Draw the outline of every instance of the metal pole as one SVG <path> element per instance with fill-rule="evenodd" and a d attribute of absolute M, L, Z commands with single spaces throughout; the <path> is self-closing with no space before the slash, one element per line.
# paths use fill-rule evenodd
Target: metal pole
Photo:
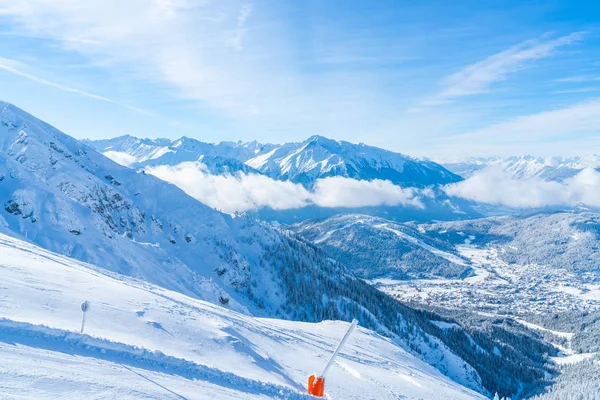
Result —
<path fill-rule="evenodd" d="M 80 334 L 81 333 L 82 335 L 84 328 L 86 316 L 86 312 L 89 311 L 90 307 L 90 303 L 88 301 L 84 301 L 81 305 L 82 314 L 82 321 Z"/>
<path fill-rule="evenodd" d="M 80 333 L 83 333 L 85 323 L 85 319 L 86 313 L 84 312 L 82 312 L 82 320 Z"/>
<path fill-rule="evenodd" d="M 339 352 L 346 342 L 353 331 L 356 327 L 358 323 L 359 322 L 355 319 L 354 318 L 351 324 L 346 333 L 337 347 L 331 357 L 320 376 L 321 378 L 325 378 L 325 376 L 335 359 Z"/>

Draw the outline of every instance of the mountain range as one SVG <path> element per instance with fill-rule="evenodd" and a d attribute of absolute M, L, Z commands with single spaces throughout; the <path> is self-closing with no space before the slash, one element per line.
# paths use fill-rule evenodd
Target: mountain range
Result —
<path fill-rule="evenodd" d="M 320 136 L 313 136 L 302 142 L 277 145 L 254 142 L 221 142 L 216 144 L 208 143 L 185 137 L 174 140 L 162 139 L 140 139 L 127 135 L 112 139 L 92 141 L 88 140 L 84 142 L 115 161 L 134 168 L 140 168 L 145 166 L 168 165 L 173 166 L 186 161 L 200 161 L 207 165 L 213 174 L 223 173 L 224 169 L 212 168 L 216 159 L 228 166 L 227 172 L 233 173 L 238 171 L 260 173 L 277 180 L 285 180 L 301 184 L 308 188 L 312 187 L 317 179 L 335 176 L 363 180 L 382 179 L 406 187 L 424 187 L 429 185 L 444 184 L 460 181 L 461 178 L 436 163 L 366 145 L 333 140 Z"/>
<path fill-rule="evenodd" d="M 285 209 L 266 206 L 248 211 L 249 215 L 265 220 L 291 223 L 317 217 L 322 218 L 349 212 L 367 214 L 405 221 L 414 219 L 424 221 L 435 219 L 444 220 L 479 216 L 470 202 L 459 198 L 451 198 L 440 188 L 444 185 L 459 182 L 462 178 L 436 163 L 366 145 L 333 140 L 320 136 L 313 136 L 300 143 L 269 144 L 233 142 L 207 143 L 184 137 L 175 140 L 161 139 L 141 139 L 126 135 L 112 139 L 84 142 L 106 156 L 133 169 L 145 169 L 152 172 L 152 167 L 176 167 L 191 162 L 202 164 L 202 172 L 213 176 L 262 175 L 277 181 L 284 181 L 301 185 L 309 191 L 314 191 L 316 187 L 326 187 L 329 183 L 326 178 L 347 179 L 363 182 L 386 182 L 413 192 L 423 207 L 403 204 L 388 205 L 385 200 L 374 206 L 326 206 L 310 205 L 300 208 L 296 207 Z"/>
<path fill-rule="evenodd" d="M 476 157 L 459 160 L 441 162 L 442 165 L 454 173 L 466 179 L 485 168 L 490 167 L 499 168 L 508 174 L 514 179 L 524 179 L 536 177 L 548 181 L 562 181 L 566 179 L 571 178 L 586 168 L 592 168 L 600 171 L 600 156 L 596 155 L 588 155 L 590 156 L 568 157 L 545 157 L 523 156 L 516 156 L 504 158 L 498 157 Z"/>

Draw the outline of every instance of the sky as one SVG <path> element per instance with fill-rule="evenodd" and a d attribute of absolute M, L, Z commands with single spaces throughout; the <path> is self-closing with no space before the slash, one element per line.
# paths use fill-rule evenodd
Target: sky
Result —
<path fill-rule="evenodd" d="M 399 152 L 441 160 L 473 156 L 500 155 L 582 155 L 600 152 L 600 8 L 592 1 L 335 1 L 87 0 L 0 0 L 0 99 L 14 104 L 77 138 L 105 138 L 128 134 L 144 138 L 189 136 L 208 142 L 231 140 L 273 142 L 300 141 L 317 134 L 336 139 L 370 144 Z"/>

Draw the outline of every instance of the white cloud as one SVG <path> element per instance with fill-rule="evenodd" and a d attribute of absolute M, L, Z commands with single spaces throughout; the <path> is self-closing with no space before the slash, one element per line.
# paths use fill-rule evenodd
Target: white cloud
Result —
<path fill-rule="evenodd" d="M 300 185 L 289 182 L 276 181 L 265 176 L 253 174 L 227 175 L 211 175 L 203 164 L 198 162 L 185 162 L 175 166 L 167 166 L 147 167 L 146 172 L 154 175 L 179 187 L 191 196 L 208 205 L 225 212 L 232 213 L 236 211 L 242 212 L 265 207 L 270 207 L 277 210 L 299 208 L 308 205 L 310 193 Z"/>
<path fill-rule="evenodd" d="M 308 82 L 304 68 L 298 68 L 297 50 L 279 7 L 272 7 L 270 3 L 244 0 L 217 1 L 213 0 L 130 0 L 118 2 L 99 0 L 0 0 L 0 13 L 11 28 L 11 34 L 51 39 L 50 48 L 63 50 L 61 58 L 77 54 L 77 64 L 86 59 L 95 72 L 100 68 L 119 82 L 124 79 L 129 87 L 166 99 L 189 100 L 190 110 L 198 107 L 216 112 L 220 118 L 222 114 L 235 123 L 243 123 L 246 130 L 290 131 L 301 126 L 303 131 L 346 131 L 342 126 L 351 126 L 355 132 L 368 129 L 373 125 L 367 120 L 382 113 L 382 108 L 390 105 L 372 86 L 382 78 L 378 72 L 356 71 L 337 68 L 310 75 Z M 336 46 L 347 49 L 347 42 L 326 37 L 311 44 L 314 50 Z M 65 71 L 54 71 L 54 76 Z M 53 56 L 43 53 L 40 57 Z M 111 84 L 105 80 L 99 84 Z"/>
<path fill-rule="evenodd" d="M 266 54 L 247 54 L 241 51 L 246 45 L 252 6 L 240 0 L 226 2 L 179 0 L 130 0 L 113 4 L 102 0 L 22 0 L 18 2 L 0 0 L 0 13 L 10 17 L 19 33 L 41 37 L 53 37 L 66 51 L 74 51 L 89 58 L 92 65 L 117 69 L 117 73 L 125 73 L 142 81 L 150 81 L 175 91 L 177 95 L 212 107 L 225 109 L 234 113 L 245 114 L 247 109 L 258 108 L 268 99 L 281 98 L 281 91 L 290 86 L 278 81 L 284 69 L 277 66 L 285 59 L 279 49 L 271 48 L 270 54 L 279 54 L 265 60 Z M 263 36 L 260 49 L 268 44 Z"/>
<path fill-rule="evenodd" d="M 600 207 L 600 172 L 590 168 L 582 170 L 579 174 L 574 177 L 561 182 L 545 181 L 536 177 L 525 179 L 515 179 L 498 167 L 490 167 L 479 172 L 464 181 L 446 186 L 445 190 L 448 195 L 459 197 L 483 203 L 522 208 L 532 208 L 550 206 L 574 206 L 580 204 L 596 207 Z"/>
<path fill-rule="evenodd" d="M 449 76 L 443 81 L 444 89 L 426 103 L 432 105 L 446 102 L 453 98 L 489 92 L 491 84 L 506 79 L 509 74 L 522 70 L 528 67 L 532 61 L 547 57 L 553 54 L 557 48 L 580 41 L 585 32 L 576 32 L 569 35 L 546 41 L 530 40 L 519 44 L 476 63 L 472 64 Z"/>
<path fill-rule="evenodd" d="M 245 25 L 247 20 L 250 16 L 252 9 L 251 5 L 243 5 L 240 10 L 237 19 L 237 25 L 234 37 L 232 38 L 230 42 L 232 46 L 235 50 L 240 51 L 243 49 L 243 39 L 246 33 Z"/>
<path fill-rule="evenodd" d="M 532 154 L 540 156 L 549 156 L 559 154 L 563 156 L 571 156 L 600 152 L 600 97 L 590 100 L 565 107 L 528 115 L 521 116 L 465 133 L 447 136 L 443 138 L 434 138 L 427 147 L 428 155 L 437 159 L 460 156 L 513 156 L 517 154 Z"/>
<path fill-rule="evenodd" d="M 413 189 L 405 189 L 383 180 L 366 181 L 337 177 L 332 177 L 318 180 L 313 191 L 309 191 L 301 185 L 286 181 L 278 181 L 262 175 L 252 174 L 224 175 L 211 175 L 203 164 L 198 162 L 187 162 L 174 166 L 147 167 L 145 171 L 179 187 L 191 196 L 208 205 L 228 213 L 241 212 L 268 207 L 278 210 L 302 208 L 311 205 L 317 205 L 323 207 L 358 207 L 384 205 L 401 205 L 417 207 L 423 207 L 417 196 L 419 193 Z"/>
<path fill-rule="evenodd" d="M 558 79 L 554 82 L 567 83 L 578 83 L 587 82 L 600 81 L 600 77 L 594 76 L 570 76 L 572 77 L 567 77 Z"/>
<path fill-rule="evenodd" d="M 324 207 L 358 207 L 387 205 L 391 206 L 402 205 L 409 205 L 423 208 L 422 204 L 416 196 L 416 191 L 410 188 L 406 189 L 396 185 L 388 181 L 375 179 L 371 181 L 362 180 L 340 177 L 331 177 L 317 180 L 314 191 L 312 195 L 312 201 L 317 205 Z"/>
<path fill-rule="evenodd" d="M 129 154 L 124 152 L 114 151 L 107 151 L 102 154 L 115 162 L 121 165 L 125 166 L 129 166 L 136 162 L 138 160 L 137 159 Z"/>
<path fill-rule="evenodd" d="M 531 141 L 535 139 L 549 139 L 560 136 L 600 132 L 600 99 L 595 99 L 567 107 L 519 117 L 514 119 L 487 127 L 464 135 L 458 138 L 463 139 L 485 138 L 489 142 Z"/>

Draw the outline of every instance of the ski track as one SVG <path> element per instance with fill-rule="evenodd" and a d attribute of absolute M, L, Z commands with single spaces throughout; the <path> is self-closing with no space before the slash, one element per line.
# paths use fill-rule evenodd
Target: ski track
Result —
<path fill-rule="evenodd" d="M 0 319 L 0 341 L 12 345 L 16 344 L 79 356 L 88 357 L 114 362 L 141 369 L 177 375 L 189 380 L 201 380 L 246 393 L 267 395 L 274 398 L 295 399 L 309 399 L 313 397 L 286 387 L 242 377 L 237 375 L 182 359 L 166 355 L 158 351 L 153 351 L 125 344 L 58 329 L 37 325 Z"/>

